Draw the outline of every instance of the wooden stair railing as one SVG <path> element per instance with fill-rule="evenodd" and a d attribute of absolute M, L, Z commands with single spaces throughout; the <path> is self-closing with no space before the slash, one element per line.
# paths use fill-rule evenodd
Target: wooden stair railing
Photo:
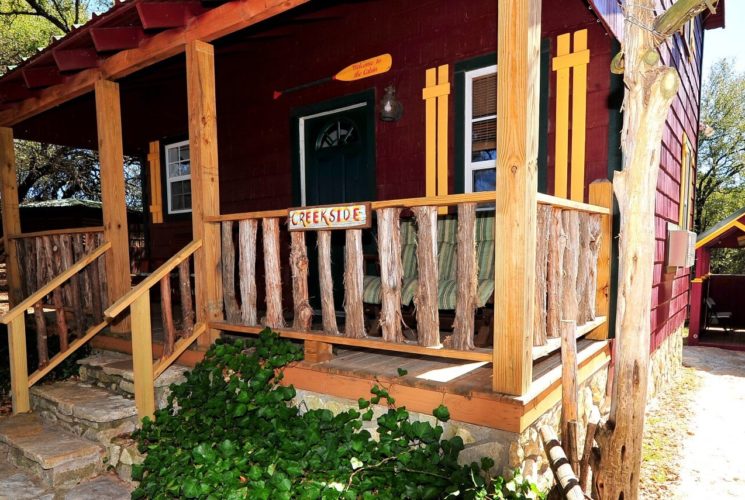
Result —
<path fill-rule="evenodd" d="M 25 317 L 26 311 L 31 308 L 41 311 L 40 305 L 45 297 L 51 294 L 58 294 L 61 286 L 85 270 L 88 265 L 93 264 L 111 248 L 111 242 L 105 242 L 80 259 L 65 270 L 51 279 L 44 285 L 10 310 L 0 318 L 0 323 L 8 326 L 13 413 L 21 413 L 30 411 L 29 388 L 38 381 L 99 332 L 109 323 L 105 320 L 91 326 L 88 330 L 69 345 L 61 345 L 61 351 L 52 358 L 44 362 L 40 368 L 30 375 L 28 374 L 27 359 Z M 64 338 L 66 343 L 67 334 L 64 308 L 56 308 L 57 324 L 61 328 L 59 335 Z"/>
<path fill-rule="evenodd" d="M 154 380 L 174 362 L 196 339 L 206 331 L 206 324 L 195 322 L 190 277 L 189 257 L 202 246 L 202 239 L 192 241 L 147 277 L 103 312 L 109 322 L 129 308 L 131 312 L 132 344 L 133 365 L 135 392 L 135 402 L 140 418 L 147 416 L 152 418 L 155 411 Z M 150 291 L 156 284 L 160 284 L 162 313 L 164 336 L 163 356 L 153 364 L 151 316 L 150 311 Z M 178 267 L 179 285 L 182 314 L 181 323 L 183 329 L 177 333 L 174 321 L 171 294 L 170 273 Z M 176 342 L 176 336 L 182 337 Z"/>

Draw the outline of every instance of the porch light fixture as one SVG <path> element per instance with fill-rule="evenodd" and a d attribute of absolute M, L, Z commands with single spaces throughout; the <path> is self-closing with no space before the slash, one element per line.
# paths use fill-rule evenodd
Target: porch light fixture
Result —
<path fill-rule="evenodd" d="M 395 96 L 396 91 L 394 86 L 391 85 L 385 88 L 385 93 L 380 103 L 380 118 L 382 121 L 391 122 L 399 121 L 401 119 L 403 112 L 403 105 Z"/>

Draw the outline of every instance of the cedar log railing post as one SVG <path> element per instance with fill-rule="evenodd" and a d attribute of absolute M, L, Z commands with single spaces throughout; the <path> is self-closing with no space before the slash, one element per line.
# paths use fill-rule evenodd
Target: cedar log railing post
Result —
<path fill-rule="evenodd" d="M 16 165 L 13 136 L 13 132 L 11 128 L 0 127 L 0 192 L 2 207 L 2 222 L 6 260 L 7 281 L 9 292 L 9 304 L 11 308 L 22 300 L 22 291 L 20 269 L 20 264 L 18 259 L 16 243 L 8 236 L 21 233 L 18 199 Z"/>
<path fill-rule="evenodd" d="M 192 216 L 193 240 L 202 240 L 203 244 L 194 254 L 196 310 L 198 322 L 222 321 L 223 311 L 221 260 L 221 233 L 220 224 L 206 222 L 206 217 L 220 215 L 216 109 L 214 47 L 207 43 L 196 40 L 186 44 L 186 64 L 189 136 L 191 164 Z M 219 333 L 216 329 L 208 329 L 206 335 L 201 336 L 197 341 L 200 346 L 208 346 Z"/>
<path fill-rule="evenodd" d="M 535 297 L 535 256 L 537 197 L 538 110 L 539 105 L 541 0 L 498 0 L 498 43 L 497 62 L 499 66 L 497 102 L 497 190 L 495 214 L 495 278 L 493 375 L 492 386 L 495 391 L 516 395 L 527 393 L 532 377 L 532 352 Z"/>
<path fill-rule="evenodd" d="M 124 178 L 122 132 L 119 85 L 113 81 L 100 80 L 95 83 L 95 94 L 102 205 L 105 241 L 111 242 L 111 249 L 106 253 L 107 293 L 110 300 L 115 301 L 128 292 L 131 287 L 127 209 L 125 199 L 125 183 Z M 121 333 L 130 331 L 129 319 L 126 313 L 120 319 L 111 325 L 111 331 Z"/>
<path fill-rule="evenodd" d="M 588 339 L 603 340 L 608 338 L 610 319 L 610 300 L 613 234 L 613 189 L 611 181 L 603 179 L 592 182 L 589 187 L 589 202 L 594 205 L 601 206 L 609 209 L 609 215 L 601 215 L 600 230 L 600 247 L 597 262 L 597 282 L 595 303 L 597 316 L 606 316 L 606 321 L 587 336 Z"/>

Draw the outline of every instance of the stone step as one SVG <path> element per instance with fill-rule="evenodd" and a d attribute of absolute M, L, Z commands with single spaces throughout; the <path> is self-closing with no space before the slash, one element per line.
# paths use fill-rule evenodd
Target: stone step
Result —
<path fill-rule="evenodd" d="M 45 421 L 37 414 L 19 414 L 11 417 L 0 419 L 0 458 L 16 466 L 29 471 L 40 478 L 45 485 L 55 487 L 72 486 L 101 472 L 104 466 L 104 448 L 98 444 L 63 430 L 57 426 Z"/>
<path fill-rule="evenodd" d="M 105 389 L 74 380 L 66 380 L 48 384 L 38 385 L 31 388 L 31 401 L 33 410 L 50 423 L 55 423 L 66 430 L 89 440 L 108 446 L 113 438 L 133 432 L 139 422 L 134 401 Z"/>
<path fill-rule="evenodd" d="M 105 463 L 114 469 L 121 478 L 128 481 L 131 479 L 131 466 L 140 462 L 145 458 L 139 454 L 135 441 L 131 437 L 131 433 L 138 427 L 139 421 L 134 401 L 112 391 L 83 382 L 71 380 L 67 380 L 39 386 L 34 386 L 31 390 L 31 400 L 34 411 L 47 422 L 52 423 L 76 435 L 97 443 L 104 448 Z"/>
<path fill-rule="evenodd" d="M 95 350 L 90 356 L 76 361 L 80 366 L 79 372 L 81 381 L 104 388 L 129 398 L 134 398 L 134 380 L 131 356 L 110 351 Z M 185 373 L 189 368 L 173 364 L 155 380 L 155 396 L 156 408 L 164 408 L 167 403 L 167 398 L 170 393 L 169 386 L 174 383 L 180 383 L 185 381 Z"/>

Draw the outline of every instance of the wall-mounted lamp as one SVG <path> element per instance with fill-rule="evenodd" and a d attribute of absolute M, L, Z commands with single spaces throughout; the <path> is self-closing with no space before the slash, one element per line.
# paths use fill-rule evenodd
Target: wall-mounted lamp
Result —
<path fill-rule="evenodd" d="M 401 119 L 403 112 L 403 105 L 395 96 L 396 91 L 394 86 L 392 85 L 385 88 L 385 93 L 380 103 L 380 119 L 383 121 L 397 121 Z"/>

